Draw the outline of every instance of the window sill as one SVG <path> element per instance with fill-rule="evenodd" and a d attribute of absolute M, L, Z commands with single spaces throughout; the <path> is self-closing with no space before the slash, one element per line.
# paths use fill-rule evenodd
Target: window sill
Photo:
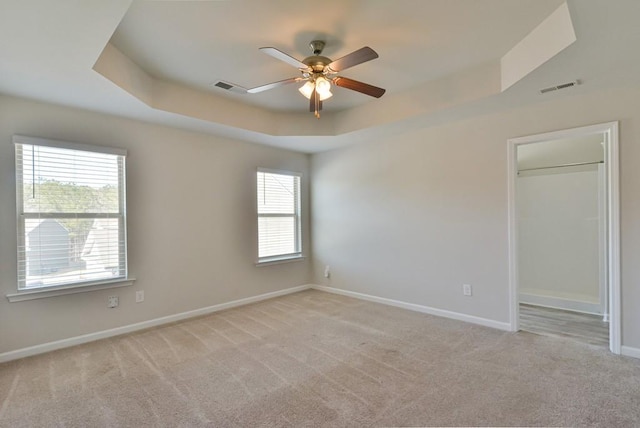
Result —
<path fill-rule="evenodd" d="M 72 294 L 95 291 L 106 289 L 123 287 L 132 285 L 136 278 L 121 278 L 113 280 L 102 281 L 64 286 L 53 288 L 49 288 L 29 289 L 5 295 L 9 302 L 17 302 L 58 296 Z"/>
<path fill-rule="evenodd" d="M 305 260 L 306 256 L 292 256 L 294 257 L 289 257 L 275 258 L 264 261 L 259 261 L 255 263 L 255 266 L 258 267 L 273 265 L 301 261 Z"/>

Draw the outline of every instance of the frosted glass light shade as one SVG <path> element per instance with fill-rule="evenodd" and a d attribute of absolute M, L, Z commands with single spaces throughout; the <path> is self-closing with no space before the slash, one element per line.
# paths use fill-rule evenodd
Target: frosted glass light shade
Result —
<path fill-rule="evenodd" d="M 307 81 L 303 86 L 299 88 L 299 92 L 308 99 L 310 99 L 312 93 L 315 88 L 315 84 L 311 81 Z"/>
<path fill-rule="evenodd" d="M 315 83 L 316 89 L 318 93 L 322 95 L 322 94 L 330 92 L 331 84 L 327 79 L 321 76 L 317 78 L 316 77 Z"/>
<path fill-rule="evenodd" d="M 323 101 L 331 97 L 332 95 L 332 93 L 331 92 L 327 90 L 326 92 L 322 93 L 321 94 L 318 90 L 318 93 L 320 101 Z"/>

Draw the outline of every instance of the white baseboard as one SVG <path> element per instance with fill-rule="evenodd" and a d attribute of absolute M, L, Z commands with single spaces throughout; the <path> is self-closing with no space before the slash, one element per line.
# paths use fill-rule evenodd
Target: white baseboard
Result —
<path fill-rule="evenodd" d="M 510 324 L 493 320 L 396 300 L 390 299 L 314 284 L 306 284 L 299 286 L 285 289 L 194 310 L 141 322 L 98 332 L 55 341 L 7 352 L 0 354 L 0 363 L 36 355 L 60 349 L 120 335 L 212 313 L 261 301 L 310 289 L 337 294 L 429 314 L 485 326 L 502 330 L 510 331 Z M 621 353 L 626 356 L 640 358 L 640 349 L 626 346 L 621 346 Z"/>
<path fill-rule="evenodd" d="M 640 359 L 640 348 L 636 348 L 627 346 L 621 346 L 621 354 L 625 356 L 636 358 Z"/>
<path fill-rule="evenodd" d="M 391 299 L 374 296 L 361 293 L 314 284 L 309 287 L 318 290 L 341 295 L 388 305 L 428 314 L 457 320 L 471 323 L 507 331 L 511 330 L 510 324 L 506 322 L 501 322 L 493 320 L 474 316 L 420 305 Z"/>
<path fill-rule="evenodd" d="M 520 303 L 528 304 L 552 308 L 584 313 L 599 315 L 602 315 L 600 306 L 599 304 L 557 297 L 545 296 L 536 294 L 522 293 L 519 294 L 519 299 Z"/>
<path fill-rule="evenodd" d="M 250 297 L 167 316 L 124 326 L 42 344 L 7 352 L 0 354 L 0 363 L 36 355 L 60 349 L 137 331 L 190 318 L 204 315 L 277 297 L 305 290 L 310 289 L 312 285 L 308 284 Z"/>

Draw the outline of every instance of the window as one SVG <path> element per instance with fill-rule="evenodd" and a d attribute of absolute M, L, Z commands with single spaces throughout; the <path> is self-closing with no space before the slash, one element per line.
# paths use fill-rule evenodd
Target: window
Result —
<path fill-rule="evenodd" d="M 89 146 L 18 136 L 14 136 L 16 160 L 16 181 L 18 236 L 18 291 L 53 288 L 74 285 L 79 286 L 127 279 L 125 199 L 125 150 Z"/>
<path fill-rule="evenodd" d="M 302 257 L 300 205 L 300 174 L 272 171 L 259 169 L 257 173 L 257 201 L 258 223 L 258 262 L 266 262 L 298 258 Z"/>

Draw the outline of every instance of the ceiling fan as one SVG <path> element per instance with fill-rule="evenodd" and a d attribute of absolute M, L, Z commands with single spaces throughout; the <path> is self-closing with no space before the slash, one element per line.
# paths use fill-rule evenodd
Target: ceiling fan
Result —
<path fill-rule="evenodd" d="M 319 119 L 322 106 L 322 102 L 332 96 L 331 89 L 332 84 L 341 87 L 352 90 L 374 97 L 379 98 L 385 93 L 384 89 L 351 79 L 335 75 L 339 72 L 368 61 L 378 58 L 378 54 L 372 49 L 368 47 L 364 47 L 334 61 L 321 55 L 325 45 L 325 41 L 315 40 L 309 44 L 313 54 L 301 61 L 273 47 L 265 47 L 259 48 L 262 52 L 295 67 L 301 72 L 301 76 L 287 79 L 248 89 L 247 93 L 257 93 L 296 82 L 306 82 L 299 90 L 304 96 L 310 100 L 310 110 Z"/>

